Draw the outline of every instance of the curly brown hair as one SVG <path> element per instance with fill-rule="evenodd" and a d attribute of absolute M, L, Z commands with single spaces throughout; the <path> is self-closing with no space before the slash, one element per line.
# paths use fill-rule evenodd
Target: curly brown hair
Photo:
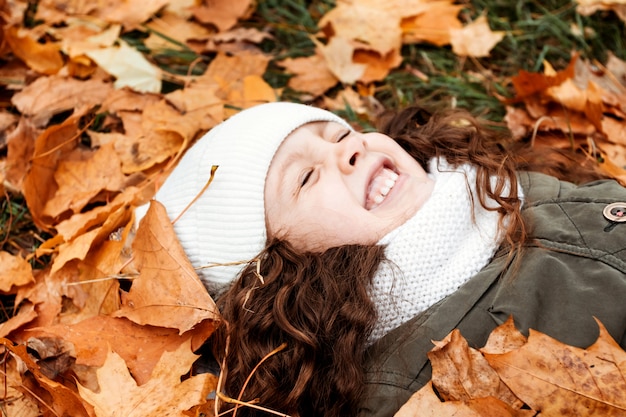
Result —
<path fill-rule="evenodd" d="M 214 338 L 213 351 L 223 367 L 223 392 L 230 397 L 244 401 L 258 400 L 259 405 L 294 416 L 349 416 L 357 413 L 364 380 L 363 364 L 367 341 L 376 319 L 376 310 L 367 292 L 380 262 L 384 262 L 384 248 L 377 246 L 352 245 L 332 248 L 321 253 L 300 253 L 285 241 L 272 240 L 254 263 L 247 266 L 240 277 L 217 302 L 227 325 L 218 329 Z M 526 238 L 525 226 L 520 213 L 521 201 L 517 193 L 517 168 L 529 168 L 554 173 L 567 173 L 562 168 L 551 166 L 550 159 L 540 158 L 539 153 L 523 152 L 505 136 L 484 127 L 467 112 L 455 110 L 432 114 L 420 107 L 412 107 L 382 115 L 379 131 L 393 138 L 426 169 L 428 161 L 434 157 L 444 157 L 453 167 L 468 162 L 477 166 L 476 190 L 481 205 L 488 196 L 499 203 L 500 225 L 511 254 L 522 247 Z M 256 409 L 240 406 L 235 412 L 249 416 L 266 414 Z M 271 355 L 255 370 L 263 358 L 285 342 L 287 348 Z M 591 170 L 581 169 L 589 180 L 598 177 Z M 233 408 L 233 404 L 223 403 L 222 411 Z M 503 193 L 508 183 L 511 193 Z"/>

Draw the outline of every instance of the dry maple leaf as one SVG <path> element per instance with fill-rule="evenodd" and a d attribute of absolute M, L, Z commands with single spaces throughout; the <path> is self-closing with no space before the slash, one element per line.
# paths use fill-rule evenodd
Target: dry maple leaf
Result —
<path fill-rule="evenodd" d="M 43 20 L 49 23 L 56 23 L 69 21 L 68 17 L 75 15 L 82 16 L 89 15 L 100 19 L 107 22 L 117 23 L 121 23 L 129 30 L 131 30 L 141 23 L 147 20 L 164 6 L 170 2 L 170 0 L 155 0 L 131 1 L 117 0 L 95 1 L 53 0 L 40 0 L 38 4 L 37 12 L 35 18 L 39 20 Z"/>
<path fill-rule="evenodd" d="M 579 14 L 586 15 L 591 15 L 597 11 L 604 10 L 613 10 L 620 18 L 622 20 L 626 22 L 626 0 L 576 0 L 576 3 L 578 3 L 577 10 Z"/>
<path fill-rule="evenodd" d="M 4 30 L 4 38 L 11 48 L 14 54 L 27 64 L 31 68 L 40 73 L 49 75 L 57 73 L 63 66 L 63 59 L 60 50 L 60 44 L 50 42 L 40 43 L 33 31 L 27 29 L 14 26 Z"/>
<path fill-rule="evenodd" d="M 53 198 L 48 201 L 44 209 L 44 214 L 55 218 L 68 210 L 74 213 L 80 213 L 88 204 L 103 200 L 112 193 L 118 192 L 125 188 L 127 181 L 121 170 L 121 162 L 112 145 L 108 144 L 99 148 L 87 159 L 76 161 L 63 161 L 59 163 L 54 175 L 58 188 Z"/>
<path fill-rule="evenodd" d="M 520 332 L 516 328 L 512 317 L 509 317 L 506 322 L 499 326 L 491 332 L 484 347 L 480 349 L 481 353 L 501 354 L 520 348 L 527 342 L 527 338 Z"/>
<path fill-rule="evenodd" d="M 39 417 L 41 414 L 36 400 L 20 390 L 22 383 L 22 379 L 18 369 L 18 361 L 10 358 L 4 358 L 3 368 L 0 372 L 0 397 L 5 399 L 2 407 L 4 415 L 8 417 Z"/>
<path fill-rule="evenodd" d="M 124 361 L 117 353 L 109 352 L 103 366 L 96 371 L 100 391 L 96 393 L 78 383 L 78 389 L 82 398 L 93 406 L 97 417 L 133 417 L 156 416 L 165 417 L 184 416 L 183 411 L 206 401 L 206 397 L 209 392 L 215 389 L 215 379 L 209 374 L 204 374 L 193 376 L 181 382 L 180 378 L 187 373 L 198 356 L 192 353 L 190 347 L 190 342 L 182 344 L 175 352 L 164 352 L 159 362 L 155 367 L 150 379 L 144 384 L 139 386 L 130 374 Z"/>
<path fill-rule="evenodd" d="M 485 358 L 514 393 L 533 409 L 547 417 L 568 415 L 583 416 L 622 416 L 626 414 L 626 354 L 611 337 L 600 323 L 600 334 L 597 342 L 586 350 L 562 344 L 542 333 L 531 330 L 527 343 L 520 348 L 503 354 L 484 354 Z"/>
<path fill-rule="evenodd" d="M 189 39 L 205 39 L 209 37 L 211 31 L 197 23 L 189 21 L 188 19 L 173 12 L 165 11 L 160 16 L 156 16 L 146 25 L 151 31 L 150 35 L 144 42 L 146 46 L 153 51 L 166 48 L 177 48 L 178 46 L 163 36 L 175 40 L 185 45 Z"/>
<path fill-rule="evenodd" d="M 315 40 L 316 47 L 321 53 L 325 59 L 328 70 L 340 81 L 347 84 L 353 84 L 362 77 L 366 69 L 366 65 L 353 62 L 353 56 L 355 48 L 352 42 L 345 38 L 339 36 L 335 36 L 325 45 Z"/>
<path fill-rule="evenodd" d="M 33 361 L 28 353 L 25 345 L 15 345 L 10 341 L 6 339 L 0 339 L 0 343 L 14 355 L 20 359 L 26 368 L 34 378 L 34 382 L 38 385 L 29 387 L 28 392 L 37 391 L 36 396 L 40 402 L 46 401 L 41 405 L 41 409 L 46 410 L 45 415 L 50 411 L 56 416 L 88 417 L 89 414 L 79 397 L 76 393 L 64 385 L 49 378 L 42 373 L 38 365 Z"/>
<path fill-rule="evenodd" d="M 17 312 L 13 314 L 13 316 L 0 324 L 0 337 L 6 337 L 13 332 L 27 324 L 32 322 L 38 317 L 38 313 L 35 309 L 35 304 L 28 302 L 23 302 L 20 306 Z"/>
<path fill-rule="evenodd" d="M 28 284 L 35 281 L 34 280 L 30 263 L 21 257 L 9 254 L 8 252 L 0 251 L 0 292 L 9 293 L 14 286 L 16 287 Z"/>
<path fill-rule="evenodd" d="M 461 29 L 450 29 L 450 41 L 452 45 L 453 52 L 460 56 L 483 57 L 488 57 L 492 48 L 504 38 L 505 32 L 499 31 L 495 32 L 490 29 L 487 19 L 485 15 L 482 15 L 471 23 Z"/>
<path fill-rule="evenodd" d="M 462 28 L 462 24 L 458 18 L 458 14 L 463 7 L 463 5 L 452 4 L 452 0 L 444 0 L 440 1 L 431 1 L 424 4 L 425 10 L 414 16 L 408 16 L 403 19 L 401 23 L 403 43 L 410 43 L 427 42 L 439 46 L 443 46 L 450 43 L 450 34 L 451 30 Z"/>
<path fill-rule="evenodd" d="M 152 201 L 146 215 L 140 223 L 132 245 L 135 265 L 140 272 L 139 277 L 135 279 L 129 292 L 123 296 L 123 307 L 114 316 L 125 317 L 137 323 L 178 329 L 180 335 L 205 320 L 220 320 L 217 308 L 189 261 L 180 243 L 177 238 L 170 220 L 163 205 L 157 201 Z"/>
<path fill-rule="evenodd" d="M 260 104 L 278 100 L 278 94 L 260 75 L 247 75 L 242 79 L 230 85 L 228 90 L 227 99 L 228 104 L 237 108 L 244 109 Z"/>
<path fill-rule="evenodd" d="M 218 53 L 212 61 L 206 71 L 198 80 L 199 83 L 204 79 L 212 80 L 213 82 L 217 81 L 220 85 L 224 84 L 225 87 L 249 75 L 254 75 L 263 76 L 271 57 L 264 54 L 256 52 L 246 52 L 234 56 L 230 56 L 225 53 Z"/>
<path fill-rule="evenodd" d="M 176 90 L 166 95 L 167 100 L 187 118 L 196 116 L 199 121 L 198 125 L 200 130 L 205 131 L 224 120 L 224 102 L 217 96 L 218 88 L 217 82 L 208 84 L 197 80 L 194 80 L 181 89 Z"/>
<path fill-rule="evenodd" d="M 495 371 L 478 351 L 469 347 L 467 342 L 461 335 L 459 330 L 455 329 L 441 341 L 434 342 L 435 346 L 428 354 L 432 367 L 432 381 L 443 400 L 466 401 L 481 398 L 494 397 L 508 404 L 515 409 L 519 409 L 523 404 L 500 379 Z"/>
<path fill-rule="evenodd" d="M 112 85 L 96 79 L 82 81 L 68 77 L 55 75 L 57 76 L 40 77 L 12 97 L 11 101 L 23 115 L 30 117 L 35 125 L 39 127 L 45 126 L 53 115 L 84 106 L 92 106 L 102 103 L 112 91 Z"/>
<path fill-rule="evenodd" d="M 66 265 L 70 260 L 80 260 L 84 259 L 92 248 L 106 239 L 116 230 L 129 222 L 131 215 L 128 205 L 119 206 L 113 204 L 112 207 L 108 207 L 111 211 L 102 224 L 92 228 L 87 232 L 77 235 L 77 237 L 70 241 L 62 243 L 57 249 L 58 254 L 54 259 L 52 265 L 52 273 L 55 273 Z M 128 197 L 134 193 L 136 189 L 131 187 L 122 195 Z"/>
<path fill-rule="evenodd" d="M 312 56 L 296 58 L 287 58 L 278 63 L 293 75 L 289 80 L 288 85 L 295 90 L 309 93 L 316 97 L 321 95 L 328 90 L 336 85 L 338 81 L 337 77 L 329 70 L 326 60 L 320 50 L 316 48 L 316 53 Z"/>
<path fill-rule="evenodd" d="M 400 49 L 402 33 L 400 26 L 400 16 L 385 9 L 379 5 L 356 2 L 351 3 L 341 2 L 336 7 L 323 16 L 319 23 L 319 27 L 323 30 L 332 34 L 330 40 L 336 37 L 360 42 L 383 55 L 394 49 Z"/>
<path fill-rule="evenodd" d="M 234 26 L 240 18 L 245 18 L 251 11 L 251 0 L 213 0 L 209 1 L 204 1 L 202 5 L 197 7 L 191 8 L 195 18 L 201 22 L 206 23 L 210 23 L 216 26 L 222 32 L 227 30 Z"/>
<path fill-rule="evenodd" d="M 9 187 L 18 192 L 22 192 L 22 186 L 24 178 L 30 165 L 30 160 L 34 151 L 34 143 L 38 133 L 32 121 L 27 118 L 22 117 L 17 127 L 7 135 L 7 150 L 6 167 L 4 171 L 5 177 L 5 186 Z"/>
<path fill-rule="evenodd" d="M 514 410 L 505 403 L 495 398 L 491 397 L 473 399 L 465 401 L 456 401 L 442 402 L 434 391 L 431 381 L 412 396 L 393 417 L 530 417 L 534 416 L 534 412 L 530 410 Z"/>
<path fill-rule="evenodd" d="M 358 80 L 364 83 L 370 83 L 382 80 L 389 74 L 390 70 L 400 65 L 403 59 L 398 49 L 390 50 L 387 54 L 383 55 L 376 51 L 368 49 L 356 48 L 353 54 L 353 61 L 355 65 L 365 65 L 365 70 Z"/>
<path fill-rule="evenodd" d="M 161 70 L 148 61 L 139 51 L 118 39 L 119 46 L 114 46 L 86 51 L 85 54 L 102 68 L 110 74 L 117 78 L 114 84 L 116 88 L 128 87 L 140 92 L 148 92 L 159 93 L 161 90 Z"/>
<path fill-rule="evenodd" d="M 76 140 L 79 136 L 79 120 L 86 112 L 87 108 L 76 109 L 74 114 L 62 123 L 48 127 L 35 141 L 35 148 L 31 160 L 31 166 L 23 182 L 23 192 L 34 223 L 40 228 L 47 231 L 51 230 L 56 221 L 45 215 L 44 210 L 46 204 L 54 195 L 58 187 L 54 179 L 54 173 L 60 160 L 64 158 L 75 150 L 77 146 Z"/>
<path fill-rule="evenodd" d="M 83 366 L 99 367 L 103 365 L 110 351 L 119 355 L 125 362 L 130 372 L 140 386 L 149 381 L 154 369 L 164 352 L 177 350 L 181 344 L 192 341 L 192 350 L 201 347 L 193 339 L 191 332 L 180 336 L 176 329 L 172 329 L 149 326 L 141 326 L 123 318 L 116 318 L 99 315 L 95 315 L 81 322 L 73 324 L 60 324 L 38 328 L 30 329 L 28 334 L 32 337 L 51 337 L 63 339 L 74 344 L 76 363 Z"/>

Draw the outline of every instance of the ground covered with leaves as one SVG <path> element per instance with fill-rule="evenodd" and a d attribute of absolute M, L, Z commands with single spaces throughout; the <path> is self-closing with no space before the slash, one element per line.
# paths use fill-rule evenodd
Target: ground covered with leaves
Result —
<path fill-rule="evenodd" d="M 133 232 L 133 207 L 146 203 L 181 156 L 202 134 L 235 112 L 262 102 L 284 100 L 310 103 L 339 113 L 359 129 L 372 129 L 381 110 L 420 102 L 432 108 L 461 106 L 531 146 L 569 149 L 607 174 L 626 184 L 626 5 L 623 0 L 536 1 L 370 0 L 258 0 L 148 0 L 144 1 L 0 0 L 0 190 L 3 197 L 0 209 L 0 276 L 2 376 L 0 409 L 5 416 L 212 416 L 217 377 L 196 371 L 197 352 L 219 323 L 219 313 L 185 256 L 160 205 L 154 203 L 138 231 Z M 433 383 L 416 394 L 398 415 L 626 415 L 626 355 L 602 329 L 597 343 L 585 350 L 569 347 L 535 332 L 526 340 L 510 323 L 496 330 L 484 348 L 472 350 L 457 331 L 433 345 Z"/>

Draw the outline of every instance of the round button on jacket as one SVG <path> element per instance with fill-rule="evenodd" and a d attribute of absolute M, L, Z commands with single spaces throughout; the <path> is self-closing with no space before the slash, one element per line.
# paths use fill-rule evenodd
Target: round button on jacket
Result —
<path fill-rule="evenodd" d="M 603 212 L 604 217 L 608 220 L 612 222 L 626 222 L 626 202 L 618 202 L 607 205 L 604 209 Z"/>

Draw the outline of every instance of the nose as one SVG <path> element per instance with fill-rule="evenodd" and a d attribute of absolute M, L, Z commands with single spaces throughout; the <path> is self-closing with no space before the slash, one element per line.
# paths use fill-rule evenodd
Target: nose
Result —
<path fill-rule="evenodd" d="M 356 165 L 363 156 L 366 150 L 366 143 L 360 136 L 358 133 L 353 133 L 334 146 L 336 146 L 335 150 L 339 168 L 344 173 L 349 173 L 353 171 Z"/>

